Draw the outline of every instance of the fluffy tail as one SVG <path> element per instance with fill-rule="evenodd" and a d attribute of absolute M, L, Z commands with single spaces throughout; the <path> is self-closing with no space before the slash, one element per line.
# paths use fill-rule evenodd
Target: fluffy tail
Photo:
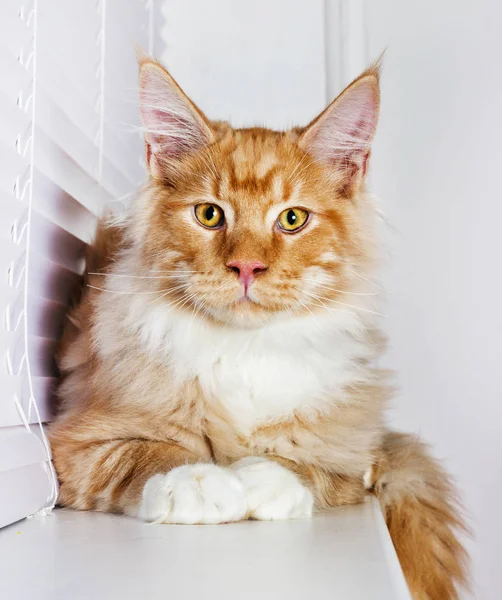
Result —
<path fill-rule="evenodd" d="M 426 445 L 410 435 L 388 432 L 384 438 L 381 456 L 373 471 L 372 488 L 380 503 L 398 556 L 414 600 L 454 600 L 458 598 L 457 585 L 466 585 L 467 555 L 455 533 L 466 530 L 458 506 L 455 489 L 449 477 L 428 453 Z"/>

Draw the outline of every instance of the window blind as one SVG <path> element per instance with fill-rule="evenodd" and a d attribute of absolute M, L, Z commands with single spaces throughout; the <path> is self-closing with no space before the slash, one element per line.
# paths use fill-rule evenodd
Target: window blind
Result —
<path fill-rule="evenodd" d="M 151 52 L 156 52 L 156 3 L 152 0 L 124 2 L 120 0 L 1 0 L 0 5 L 0 316 L 0 386 L 0 527 L 55 503 L 56 483 L 43 426 L 51 417 L 51 401 L 57 376 L 54 354 L 70 292 L 82 273 L 85 245 L 91 240 L 97 218 L 107 203 L 126 200 L 144 180 L 143 147 L 137 131 L 137 75 L 135 44 Z"/>
<path fill-rule="evenodd" d="M 233 0 L 128 0 L 0 0 L 0 386 L 0 527 L 55 503 L 55 480 L 42 425 L 51 419 L 51 400 L 57 377 L 54 354 L 70 292 L 82 273 L 85 246 L 91 238 L 97 218 L 107 203 L 128 200 L 144 179 L 143 147 L 138 133 L 136 45 L 163 59 L 186 90 L 214 118 L 230 119 L 235 125 L 263 124 L 277 128 L 308 122 L 334 94 L 333 64 L 343 67 L 350 57 L 343 43 L 345 23 L 354 21 L 351 0 L 314 0 L 308 3 L 286 0 L 259 0 L 244 3 L 236 14 Z"/>

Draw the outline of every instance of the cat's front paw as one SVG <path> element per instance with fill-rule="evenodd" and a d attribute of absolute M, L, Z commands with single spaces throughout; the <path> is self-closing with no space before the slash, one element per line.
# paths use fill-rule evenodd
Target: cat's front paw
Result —
<path fill-rule="evenodd" d="M 175 468 L 166 474 L 153 476 L 147 482 L 144 487 L 138 515 L 142 520 L 161 523 L 197 524 L 211 524 L 238 521 L 246 517 L 247 507 L 243 485 L 235 473 L 212 464 L 194 464 Z"/>
<path fill-rule="evenodd" d="M 314 501 L 311 491 L 302 483 L 297 475 L 279 464 L 273 461 L 258 457 L 247 457 L 235 463 L 230 467 L 240 479 L 245 490 L 249 516 L 259 520 L 278 520 L 296 518 L 306 518 L 312 516 Z"/>

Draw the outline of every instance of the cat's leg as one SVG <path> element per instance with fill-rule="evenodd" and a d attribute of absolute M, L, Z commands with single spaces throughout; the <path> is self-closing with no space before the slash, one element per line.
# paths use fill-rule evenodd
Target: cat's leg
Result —
<path fill-rule="evenodd" d="M 309 518 L 316 509 L 346 504 L 353 504 L 361 502 L 366 494 L 362 476 L 351 477 L 334 473 L 327 469 L 311 465 L 302 465 L 278 456 L 265 457 L 245 457 L 229 467 L 237 474 L 244 488 L 250 517 L 261 520 L 278 520 L 294 518 Z"/>
<path fill-rule="evenodd" d="M 172 523 L 215 523 L 236 521 L 247 517 L 247 507 L 243 486 L 235 473 L 211 463 L 211 457 L 199 455 L 175 443 L 142 439 L 95 439 L 91 435 L 81 436 L 81 429 L 57 426 L 51 434 L 53 457 L 60 481 L 59 504 L 82 510 L 98 510 L 108 512 L 120 512 L 149 521 Z"/>

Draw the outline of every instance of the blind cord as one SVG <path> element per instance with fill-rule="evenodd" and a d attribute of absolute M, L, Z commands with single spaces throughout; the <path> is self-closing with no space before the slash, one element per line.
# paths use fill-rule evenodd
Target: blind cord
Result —
<path fill-rule="evenodd" d="M 34 179 L 35 135 L 37 72 L 37 44 L 38 22 L 38 0 L 34 0 L 33 8 L 28 18 L 28 22 L 32 19 L 33 35 L 33 58 L 32 62 L 33 76 L 33 86 L 31 108 L 32 113 L 31 130 L 30 167 L 29 166 L 30 180 L 27 214 L 26 247 L 24 277 L 25 281 L 24 304 L 24 334 L 25 356 L 29 389 L 29 414 L 34 410 L 39 428 L 40 437 L 32 430 L 22 408 L 17 401 L 17 408 L 21 411 L 23 421 L 29 432 L 43 444 L 47 459 L 44 468 L 49 480 L 49 489 L 46 508 L 41 510 L 46 512 L 52 510 L 56 504 L 58 488 L 57 477 L 52 463 L 49 443 L 45 433 L 34 394 L 32 375 L 30 364 L 28 332 L 28 308 L 29 276 L 29 267 L 31 232 Z"/>

